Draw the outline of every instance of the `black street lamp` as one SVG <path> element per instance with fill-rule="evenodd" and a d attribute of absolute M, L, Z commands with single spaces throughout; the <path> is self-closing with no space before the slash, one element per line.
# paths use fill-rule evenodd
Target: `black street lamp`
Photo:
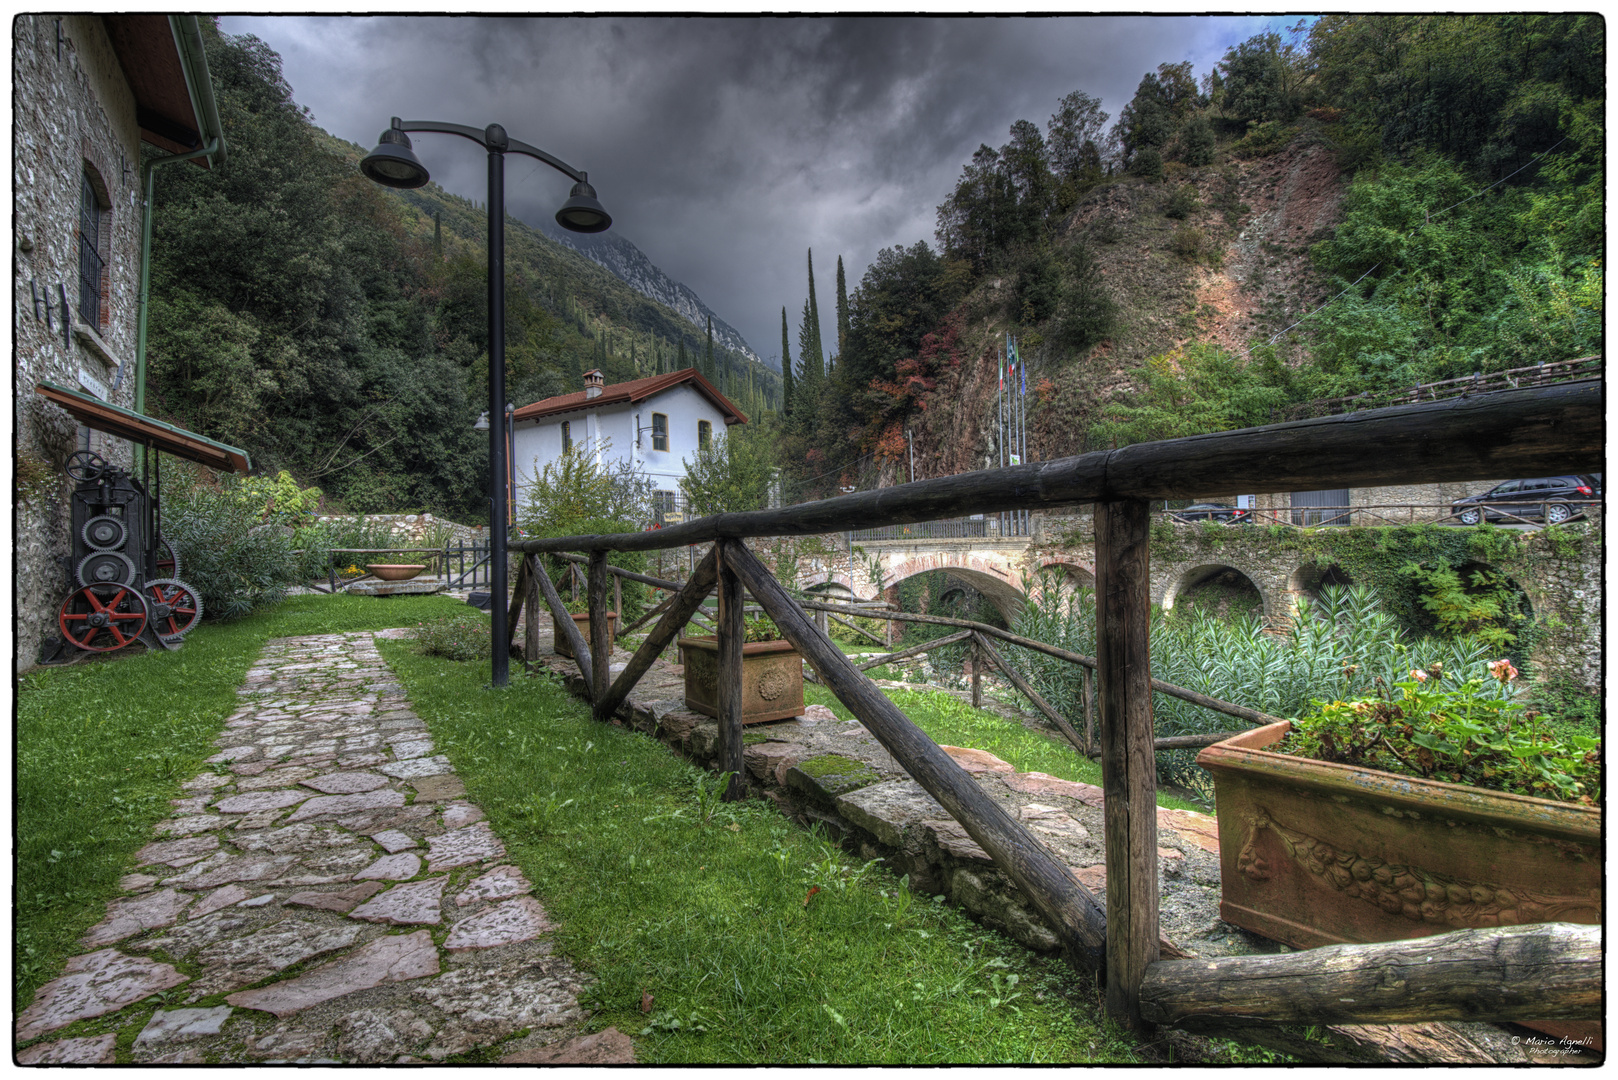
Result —
<path fill-rule="evenodd" d="M 504 376 L 504 154 L 515 151 L 551 166 L 575 181 L 569 197 L 554 217 L 562 228 L 583 234 L 607 231 L 612 219 L 597 200 L 585 174 L 539 149 L 509 137 L 503 127 L 494 123 L 483 129 L 439 122 L 403 121 L 394 116 L 375 149 L 360 164 L 361 171 L 373 181 L 392 188 L 409 189 L 425 186 L 430 174 L 414 154 L 407 131 L 456 134 L 483 145 L 488 154 L 488 305 L 491 481 L 489 515 L 491 526 L 491 575 L 492 686 L 506 686 L 509 678 L 509 654 L 504 645 L 507 605 L 507 476 L 506 429 L 508 425 Z"/>

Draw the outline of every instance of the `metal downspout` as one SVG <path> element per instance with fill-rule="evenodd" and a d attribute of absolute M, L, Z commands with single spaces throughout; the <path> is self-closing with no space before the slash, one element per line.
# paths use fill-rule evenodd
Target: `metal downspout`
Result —
<path fill-rule="evenodd" d="M 188 91 L 208 139 L 206 146 L 190 153 L 160 156 L 142 163 L 143 195 L 140 290 L 137 308 L 137 341 L 133 411 L 144 416 L 144 403 L 149 312 L 150 278 L 155 167 L 209 156 L 215 164 L 224 164 L 227 151 L 212 85 L 208 72 L 200 27 L 196 16 L 169 16 L 170 22 Z M 134 449 L 138 464 L 143 464 L 145 448 L 137 445 Z"/>

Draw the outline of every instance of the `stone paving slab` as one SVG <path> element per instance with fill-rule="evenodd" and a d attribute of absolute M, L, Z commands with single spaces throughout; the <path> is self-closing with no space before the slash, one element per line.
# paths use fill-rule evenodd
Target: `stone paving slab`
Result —
<path fill-rule="evenodd" d="M 370 1064 L 438 1061 L 477 1049 L 556 1063 L 634 1060 L 624 1037 L 575 1039 L 586 1015 L 576 1002 L 583 980 L 566 959 L 551 954 L 548 936 L 556 929 L 518 868 L 496 864 L 506 850 L 403 694 L 367 632 L 271 640 L 249 673 L 205 771 L 181 785 L 185 792 L 119 883 L 127 894 L 112 901 L 60 978 L 45 984 L 15 1022 L 18 1064 Z"/>

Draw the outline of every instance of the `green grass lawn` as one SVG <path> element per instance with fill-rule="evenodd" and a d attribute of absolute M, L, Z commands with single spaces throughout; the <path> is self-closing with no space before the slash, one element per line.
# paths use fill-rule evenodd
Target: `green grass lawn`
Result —
<path fill-rule="evenodd" d="M 226 716 L 238 706 L 236 691 L 267 638 L 398 626 L 466 606 L 441 597 L 335 597 L 291 597 L 276 609 L 227 624 L 204 624 L 188 636 L 182 651 L 142 653 L 133 649 L 68 667 L 36 670 L 19 679 L 16 712 L 14 1001 L 24 1008 L 39 985 L 58 973 L 84 931 L 102 918 L 106 901 L 118 894 L 117 879 L 131 869 L 133 853 L 152 839 L 152 825 L 166 815 L 183 781 L 199 773 Z"/>
<path fill-rule="evenodd" d="M 930 897 L 914 895 L 877 864 L 861 864 L 821 836 L 796 829 L 767 802 L 717 803 L 718 779 L 685 762 L 648 736 L 591 722 L 586 708 L 547 676 L 516 678 L 504 692 L 488 692 L 483 668 L 419 655 L 410 642 L 380 642 L 423 719 L 560 926 L 557 944 L 597 979 L 588 996 L 596 1027 L 614 1026 L 637 1037 L 637 1059 L 654 1063 L 721 1062 L 1041 1062 L 1134 1060 L 1127 1035 L 1102 1023 L 1095 987 L 1055 960 L 1037 956 Z"/>
<path fill-rule="evenodd" d="M 986 750 L 1013 765 L 1019 771 L 1040 771 L 1060 778 L 1102 786 L 1101 764 L 1078 753 L 1062 737 L 1045 735 L 987 711 L 976 709 L 950 694 L 939 690 L 903 690 L 889 687 L 884 692 L 915 723 L 937 743 Z M 844 721 L 854 718 L 827 688 L 805 683 L 805 703 L 827 705 Z M 1156 802 L 1162 806 L 1207 812 L 1208 807 L 1159 791 Z"/>

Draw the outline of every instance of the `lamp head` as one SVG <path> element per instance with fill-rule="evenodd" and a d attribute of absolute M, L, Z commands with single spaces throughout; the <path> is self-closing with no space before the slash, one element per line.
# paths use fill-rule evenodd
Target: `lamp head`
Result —
<path fill-rule="evenodd" d="M 360 164 L 361 171 L 373 181 L 385 186 L 398 189 L 412 189 L 424 186 L 429 180 L 429 173 L 414 154 L 408 136 L 396 127 L 390 127 L 381 134 L 378 145 Z"/>
<path fill-rule="evenodd" d="M 555 219 L 560 226 L 570 231 L 581 233 L 600 233 L 610 228 L 612 219 L 596 198 L 595 189 L 585 180 L 581 180 L 572 187 L 569 200 L 556 212 Z"/>

